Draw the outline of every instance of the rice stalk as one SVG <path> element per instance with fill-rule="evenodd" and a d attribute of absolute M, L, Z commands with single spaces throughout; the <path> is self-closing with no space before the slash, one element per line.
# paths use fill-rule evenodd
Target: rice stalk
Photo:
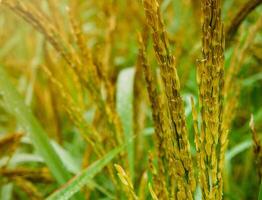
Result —
<path fill-rule="evenodd" d="M 169 49 L 168 39 L 166 31 L 164 26 L 162 17 L 160 13 L 159 2 L 156 0 L 143 0 L 144 8 L 148 24 L 151 28 L 155 54 L 160 68 L 160 72 L 164 88 L 167 103 L 168 107 L 171 126 L 171 139 L 174 146 L 174 150 L 173 155 L 174 163 L 177 167 L 174 173 L 178 174 L 177 175 L 177 187 L 176 191 L 178 199 L 193 199 L 193 195 L 195 188 L 195 182 L 192 158 L 191 158 L 189 141 L 185 118 L 184 105 L 180 92 L 180 82 L 175 64 L 175 57 L 171 53 Z"/>

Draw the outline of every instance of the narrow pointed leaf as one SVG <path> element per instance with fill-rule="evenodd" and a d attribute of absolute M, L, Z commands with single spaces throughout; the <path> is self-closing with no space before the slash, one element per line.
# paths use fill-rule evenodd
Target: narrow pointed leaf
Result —
<path fill-rule="evenodd" d="M 47 134 L 41 126 L 33 115 L 29 107 L 25 106 L 23 99 L 17 91 L 11 82 L 10 79 L 5 71 L 1 65 L 0 68 L 0 95 L 3 100 L 5 106 L 7 110 L 15 116 L 18 122 L 25 130 L 29 135 L 36 150 L 38 151 L 45 161 L 53 175 L 60 184 L 65 183 L 70 177 L 70 173 L 66 170 L 61 161 L 59 157 L 54 150 L 49 141 Z"/>
<path fill-rule="evenodd" d="M 121 121 L 122 122 L 125 135 L 125 141 L 128 142 L 132 137 L 133 139 L 133 106 L 132 108 L 133 102 L 133 89 L 134 79 L 135 69 L 133 68 L 129 68 L 122 70 L 119 75 L 117 83 L 117 111 L 120 117 Z M 134 176 L 134 143 L 132 140 L 127 146 L 128 159 L 130 172 L 132 179 Z"/>
<path fill-rule="evenodd" d="M 96 161 L 91 165 L 69 181 L 63 186 L 48 197 L 46 200 L 67 200 L 71 198 L 74 194 L 81 190 L 82 186 L 83 187 L 91 181 L 92 181 L 92 178 L 104 168 L 118 153 L 120 153 L 124 146 L 125 145 L 122 146 L 117 148 L 113 150 L 108 153 L 102 158 Z"/>

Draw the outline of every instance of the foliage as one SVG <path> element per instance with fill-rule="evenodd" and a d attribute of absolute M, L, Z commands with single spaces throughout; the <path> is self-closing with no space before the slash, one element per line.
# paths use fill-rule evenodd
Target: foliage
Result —
<path fill-rule="evenodd" d="M 91 0 L 87 1 L 47 0 L 0 0 L 0 195 L 0 199 L 110 199 L 164 199 L 261 199 L 262 191 L 261 175 L 262 171 L 261 123 L 262 119 L 261 99 L 262 83 L 261 75 L 262 51 L 262 14 L 261 0 L 199 0 Z"/>

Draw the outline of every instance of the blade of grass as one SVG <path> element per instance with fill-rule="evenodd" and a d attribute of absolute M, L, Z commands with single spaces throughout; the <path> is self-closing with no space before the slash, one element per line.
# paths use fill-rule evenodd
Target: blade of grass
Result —
<path fill-rule="evenodd" d="M 61 156 L 61 160 L 62 162 L 69 172 L 76 174 L 79 172 L 81 168 L 81 164 L 76 161 L 73 156 L 62 147 L 54 141 L 51 141 L 51 143 L 54 149 L 57 153 L 57 154 Z M 111 199 L 115 199 L 114 196 L 103 187 L 96 183 L 94 180 L 90 180 L 88 183 L 89 188 L 91 189 L 95 188 L 99 191 L 107 196 L 107 197 Z"/>
<path fill-rule="evenodd" d="M 28 132 L 33 144 L 36 149 L 44 159 L 50 170 L 58 182 L 61 184 L 65 183 L 70 177 L 70 175 L 63 165 L 59 157 L 55 152 L 50 143 L 46 133 L 33 115 L 30 109 L 25 105 L 23 100 L 11 82 L 7 74 L 4 70 L 2 66 L 0 68 L 0 94 L 4 101 L 4 104 L 8 111 L 13 114 L 16 118 L 19 124 Z"/>
<path fill-rule="evenodd" d="M 44 159 L 46 163 L 53 175 L 60 184 L 65 183 L 70 177 L 70 175 L 63 165 L 59 157 L 55 152 L 50 143 L 46 133 L 33 115 L 30 109 L 24 103 L 23 99 L 16 90 L 16 89 L 12 84 L 9 77 L 1 65 L 0 70 L 0 93 L 3 98 L 5 106 L 10 113 L 14 114 L 17 119 L 18 123 L 28 132 L 33 144 L 36 149 Z"/>
<path fill-rule="evenodd" d="M 80 171 L 81 167 L 81 163 L 79 163 L 62 147 L 54 141 L 51 141 L 51 143 L 54 149 L 59 156 L 60 154 L 61 161 L 68 171 L 74 174 L 75 174 Z"/>
<path fill-rule="evenodd" d="M 161 4 L 161 12 L 165 12 L 168 7 L 170 4 L 171 3 L 173 2 L 170 0 L 164 0 Z"/>
<path fill-rule="evenodd" d="M 116 197 L 106 189 L 94 181 L 92 180 L 91 180 L 87 183 L 89 187 L 92 191 L 93 188 L 95 188 L 106 196 L 108 197 L 103 198 L 108 200 L 111 199 L 116 199 Z"/>
<path fill-rule="evenodd" d="M 249 148 L 252 147 L 252 140 L 247 140 L 237 145 L 231 149 L 226 152 L 225 158 L 227 162 L 230 162 L 232 159 L 233 158 L 240 153 Z"/>
<path fill-rule="evenodd" d="M 259 192 L 258 200 L 262 200 L 262 182 L 261 180 Z"/>
<path fill-rule="evenodd" d="M 120 153 L 124 146 L 125 145 L 123 145 L 119 147 L 114 149 L 108 153 L 102 158 L 96 161 L 91 165 L 69 181 L 63 186 L 48 197 L 46 200 L 66 200 L 71 198 L 76 192 L 80 191 L 82 187 L 89 183 L 95 175 L 103 169 L 118 153 Z"/>
<path fill-rule="evenodd" d="M 16 117 L 18 122 L 29 135 L 36 150 L 44 159 L 46 164 L 55 178 L 59 184 L 62 184 L 69 180 L 71 176 L 69 172 L 68 172 L 53 148 L 49 141 L 47 134 L 32 113 L 29 107 L 26 106 L 21 96 L 13 85 L 8 75 L 2 66 L 0 66 L 0 96 L 3 100 L 4 105 L 7 110 Z M 81 194 L 77 194 L 76 199 L 83 199 Z"/>
<path fill-rule="evenodd" d="M 43 157 L 41 157 L 37 155 L 25 153 L 20 153 L 13 155 L 9 162 L 11 166 L 12 165 L 16 165 L 17 164 L 34 162 L 38 163 L 42 163 L 44 162 L 42 158 Z M 0 167 L 3 167 L 7 161 L 8 159 L 8 157 L 6 156 L 0 159 Z"/>
<path fill-rule="evenodd" d="M 3 185 L 0 192 L 1 192 L 0 194 L 0 198 L 6 200 L 12 200 L 12 199 L 13 184 L 12 183 L 8 183 L 8 184 Z"/>
<path fill-rule="evenodd" d="M 133 92 L 134 76 L 135 72 L 134 68 L 128 68 L 123 70 L 122 70 L 119 75 L 117 83 L 117 111 L 120 117 L 121 121 L 122 122 L 125 135 L 125 141 L 128 142 L 133 136 L 133 106 L 132 108 L 133 102 Z M 134 175 L 134 142 L 132 141 L 127 144 L 127 149 L 129 166 L 131 178 L 133 179 Z"/>
<path fill-rule="evenodd" d="M 246 87 L 249 86 L 253 86 L 251 85 L 255 84 L 255 82 L 262 80 L 262 72 L 258 73 L 257 73 L 245 79 L 244 79 L 242 84 L 244 84 L 242 85 Z"/>

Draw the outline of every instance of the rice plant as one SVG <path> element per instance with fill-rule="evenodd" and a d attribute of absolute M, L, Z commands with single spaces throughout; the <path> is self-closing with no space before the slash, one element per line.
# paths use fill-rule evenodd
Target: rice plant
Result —
<path fill-rule="evenodd" d="M 92 199 L 139 200 L 209 200 L 262 199 L 262 144 L 261 139 L 262 103 L 262 14 L 262 0 L 182 0 L 76 0 L 72 1 L 60 0 L 0 0 L 0 182 L 0 200 L 42 200 Z"/>

